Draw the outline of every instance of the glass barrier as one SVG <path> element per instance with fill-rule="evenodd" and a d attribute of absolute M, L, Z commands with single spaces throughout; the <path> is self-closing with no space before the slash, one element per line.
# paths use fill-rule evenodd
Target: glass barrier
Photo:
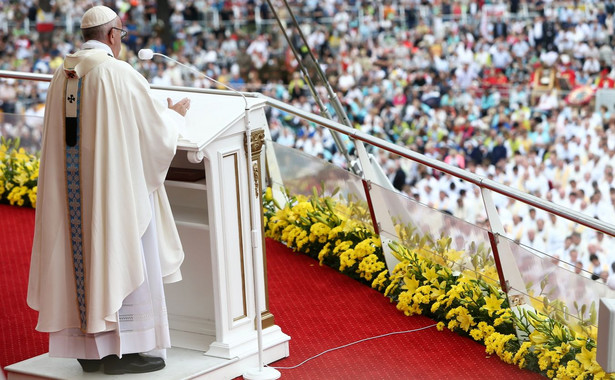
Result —
<path fill-rule="evenodd" d="M 330 196 L 345 203 L 351 202 L 357 206 L 352 208 L 353 216 L 357 218 L 370 229 L 373 230 L 373 225 L 368 210 L 367 202 L 361 178 L 345 170 L 318 158 L 297 150 L 272 142 L 275 157 L 271 157 L 268 152 L 268 160 L 275 159 L 280 175 L 279 179 L 274 175 L 270 175 L 272 183 L 286 189 L 290 195 L 300 195 L 311 196 L 315 190 L 322 195 Z M 364 210 L 358 214 L 357 210 Z"/>
<path fill-rule="evenodd" d="M 592 278 L 591 267 L 582 265 L 586 258 L 571 263 L 554 255 L 549 255 L 536 249 L 501 236 L 499 240 L 499 251 L 508 250 L 512 253 L 524 283 L 526 289 L 515 289 L 529 297 L 534 308 L 548 315 L 560 314 L 564 320 L 590 321 L 593 312 L 597 317 L 599 301 L 601 297 L 615 298 L 615 290 L 610 289 L 605 282 L 598 277 Z M 597 326 L 597 320 L 592 320 L 590 324 Z"/>
<path fill-rule="evenodd" d="M 427 205 L 418 201 L 421 197 L 415 197 L 370 183 L 370 196 L 375 204 L 379 231 L 382 238 L 407 247 L 416 247 L 426 240 L 433 249 L 416 249 L 422 257 L 446 266 L 471 278 L 480 278 L 496 288 L 501 288 L 496 263 L 489 236 L 489 226 L 482 216 L 470 223 L 451 212 L 438 210 L 439 205 L 433 202 Z M 504 236 L 498 236 L 498 254 L 511 254 L 519 269 L 524 288 L 511 288 L 527 296 L 531 306 L 540 312 L 557 317 L 563 322 L 573 325 L 581 324 L 597 326 L 597 309 L 600 297 L 615 298 L 615 291 L 606 286 L 605 282 L 592 280 L 592 268 L 587 259 L 591 254 L 585 251 L 581 254 L 588 265 L 577 267 L 556 254 L 546 255 L 547 246 L 553 247 L 567 237 L 557 237 L 551 234 L 551 241 L 544 236 L 540 236 L 541 243 L 533 242 L 531 230 L 542 234 L 545 227 L 555 229 L 556 217 L 539 211 L 537 218 L 544 222 L 531 223 L 535 209 L 524 214 L 526 231 L 517 237 L 518 232 L 506 217 L 504 225 L 506 232 Z M 338 194 L 340 201 L 355 200 L 368 205 L 361 179 L 347 171 L 294 149 L 272 143 L 273 149 L 281 174 L 280 186 L 285 187 L 291 195 L 298 194 L 311 196 L 314 188 L 324 195 Z M 474 209 L 484 209 L 480 192 L 467 189 L 464 201 Z M 575 230 L 571 222 L 557 217 L 561 223 L 566 224 L 565 231 Z M 448 245 L 446 249 L 438 249 L 438 242 Z M 501 217 L 506 211 L 505 207 L 500 207 Z M 387 260 L 389 270 L 393 270 L 391 262 Z M 509 204 L 510 209 L 515 209 L 515 204 Z M 370 218 L 363 218 L 367 223 L 371 223 Z M 383 215 L 390 219 L 382 221 Z"/>
<path fill-rule="evenodd" d="M 487 230 L 458 218 L 425 205 L 400 193 L 394 192 L 377 185 L 372 184 L 370 192 L 372 199 L 384 199 L 392 223 L 378 223 L 384 233 L 390 238 L 392 236 L 396 237 L 398 243 L 408 246 L 412 246 L 424 238 L 436 249 L 426 250 L 418 250 L 422 256 L 433 261 L 444 263 L 453 270 L 464 273 L 473 278 L 480 277 L 489 283 L 499 288 L 499 280 Z M 446 250 L 438 250 L 438 241 L 442 238 L 450 238 L 450 244 Z"/>
<path fill-rule="evenodd" d="M 30 109 L 26 114 L 4 113 L 0 112 L 0 135 L 6 139 L 20 139 L 20 146 L 30 153 L 35 153 L 40 151 L 41 145 L 43 126 L 43 122 L 44 104 L 43 106 Z"/>

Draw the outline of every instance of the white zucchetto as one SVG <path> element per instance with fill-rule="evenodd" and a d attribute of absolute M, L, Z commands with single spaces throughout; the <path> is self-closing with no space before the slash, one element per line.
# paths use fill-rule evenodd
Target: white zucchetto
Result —
<path fill-rule="evenodd" d="M 81 29 L 85 29 L 94 27 L 102 25 L 107 23 L 113 20 L 118 16 L 111 8 L 104 6 L 94 6 L 86 11 L 83 16 L 81 22 Z"/>

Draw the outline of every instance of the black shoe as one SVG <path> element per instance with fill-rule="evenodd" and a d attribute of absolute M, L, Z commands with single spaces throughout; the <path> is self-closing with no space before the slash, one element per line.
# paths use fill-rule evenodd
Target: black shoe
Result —
<path fill-rule="evenodd" d="M 104 368 L 104 373 L 114 375 L 128 373 L 145 373 L 159 370 L 165 367 L 165 363 L 162 358 L 141 356 L 140 354 L 125 354 L 121 359 L 115 355 L 109 355 L 102 359 Z"/>
<path fill-rule="evenodd" d="M 82 368 L 84 372 L 97 372 L 100 368 L 102 361 L 101 359 L 92 360 L 88 359 L 77 359 Z"/>

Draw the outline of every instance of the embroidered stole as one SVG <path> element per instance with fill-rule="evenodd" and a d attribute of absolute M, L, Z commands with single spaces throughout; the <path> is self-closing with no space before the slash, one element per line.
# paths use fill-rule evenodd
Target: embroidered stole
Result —
<path fill-rule="evenodd" d="M 82 217 L 81 177 L 80 166 L 80 111 L 82 78 L 76 78 L 76 74 L 67 76 L 64 93 L 65 103 L 64 111 L 65 131 L 65 173 L 67 194 L 68 216 L 70 227 L 70 238 L 76 287 L 76 298 L 78 310 L 80 317 L 80 329 L 85 333 L 87 328 L 84 256 L 83 246 Z"/>

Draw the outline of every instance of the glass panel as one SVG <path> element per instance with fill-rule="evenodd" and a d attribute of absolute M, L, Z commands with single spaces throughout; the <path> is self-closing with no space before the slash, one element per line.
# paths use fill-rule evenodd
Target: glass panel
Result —
<path fill-rule="evenodd" d="M 488 231 L 484 229 L 453 216 L 422 204 L 400 193 L 394 192 L 373 184 L 370 192 L 372 199 L 380 199 L 384 201 L 391 217 L 392 224 L 380 223 L 381 232 L 390 237 L 395 237 L 396 241 L 408 247 L 415 245 L 417 240 L 425 237 L 435 249 L 431 250 L 418 250 L 423 256 L 441 263 L 446 263 L 449 267 L 472 277 L 479 276 L 498 288 L 500 287 L 498 275 L 490 245 Z M 442 237 L 450 238 L 450 245 L 446 251 L 438 251 L 436 242 Z"/>
<path fill-rule="evenodd" d="M 344 204 L 351 202 L 357 207 L 348 208 L 354 211 L 352 217 L 365 224 L 373 231 L 373 226 L 361 178 L 347 171 L 325 161 L 295 149 L 271 142 L 275 156 L 267 155 L 269 160 L 275 158 L 279 172 L 281 178 L 277 179 L 274 174 L 270 174 L 272 184 L 286 189 L 291 196 L 298 195 L 311 196 L 315 190 L 320 194 L 338 199 Z"/>
<path fill-rule="evenodd" d="M 15 139 L 20 138 L 20 147 L 31 153 L 35 153 L 40 151 L 41 145 L 43 126 L 43 117 L 44 105 L 38 111 L 34 108 L 28 109 L 26 114 L 21 115 L 12 113 L 0 113 L 0 135 L 6 138 Z"/>
<path fill-rule="evenodd" d="M 532 306 L 545 314 L 554 315 L 554 311 L 562 313 L 564 320 L 574 319 L 578 321 L 582 320 L 587 321 L 591 318 L 592 308 L 597 314 L 600 297 L 615 298 L 615 291 L 611 289 L 602 281 L 596 281 L 591 278 L 592 273 L 570 264 L 564 261 L 533 248 L 523 245 L 504 237 L 500 237 L 500 251 L 509 249 L 512 253 L 520 271 L 526 289 L 515 289 L 531 298 Z M 597 320 L 592 320 L 591 324 L 597 327 Z"/>

